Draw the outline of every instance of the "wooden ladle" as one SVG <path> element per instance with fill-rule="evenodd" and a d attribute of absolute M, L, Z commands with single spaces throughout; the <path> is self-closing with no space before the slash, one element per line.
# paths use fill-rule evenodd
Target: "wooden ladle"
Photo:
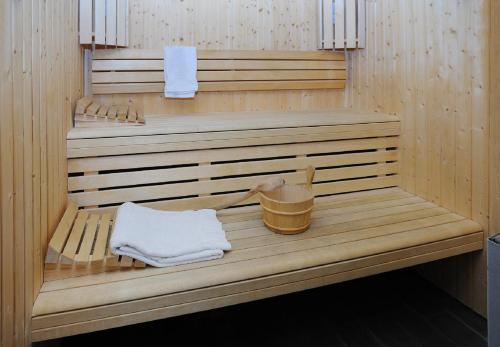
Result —
<path fill-rule="evenodd" d="M 260 192 L 269 192 L 274 190 L 280 188 L 285 185 L 285 180 L 281 177 L 272 177 L 253 186 L 246 194 L 241 197 L 237 198 L 234 200 L 222 205 L 217 206 L 213 209 L 220 210 L 232 206 L 248 199 L 254 195 Z"/>
<path fill-rule="evenodd" d="M 312 190 L 312 184 L 314 179 L 315 173 L 315 169 L 313 166 L 309 165 L 306 169 L 306 188 L 310 190 Z"/>

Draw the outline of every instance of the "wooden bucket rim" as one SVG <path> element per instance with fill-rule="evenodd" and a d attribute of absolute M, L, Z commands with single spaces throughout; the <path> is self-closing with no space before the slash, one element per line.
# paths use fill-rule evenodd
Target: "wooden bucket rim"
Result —
<path fill-rule="evenodd" d="M 300 200 L 292 201 L 279 200 L 269 197 L 267 192 L 262 192 L 260 193 L 263 198 L 268 201 L 274 202 L 280 204 L 288 204 L 286 205 L 293 204 L 302 203 L 314 200 L 314 195 L 311 190 L 310 190 L 303 186 L 299 185 L 288 185 L 288 184 L 278 189 L 280 189 L 281 190 L 288 187 L 300 188 L 301 191 L 305 192 L 310 196 L 308 197 Z M 271 193 L 276 192 L 276 190 L 274 191 L 268 193 Z"/>

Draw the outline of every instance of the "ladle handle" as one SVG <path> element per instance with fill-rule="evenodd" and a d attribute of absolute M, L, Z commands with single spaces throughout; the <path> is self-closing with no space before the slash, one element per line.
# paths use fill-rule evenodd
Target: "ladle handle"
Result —
<path fill-rule="evenodd" d="M 306 170 L 306 188 L 311 190 L 312 188 L 312 184 L 315 174 L 315 169 L 313 166 L 309 165 Z"/>

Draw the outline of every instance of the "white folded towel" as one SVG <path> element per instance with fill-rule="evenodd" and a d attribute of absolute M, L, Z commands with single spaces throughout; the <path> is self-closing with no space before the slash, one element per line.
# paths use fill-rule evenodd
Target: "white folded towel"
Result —
<path fill-rule="evenodd" d="M 184 211 L 180 212 L 155 210 L 128 202 L 121 205 L 117 212 L 110 243 L 113 254 L 129 256 L 156 267 L 163 267 L 221 258 L 224 252 L 231 249 L 231 244 L 227 241 L 222 225 L 217 219 L 215 210 Z"/>
<path fill-rule="evenodd" d="M 196 78 L 197 68 L 197 55 L 195 47 L 183 46 L 168 46 L 164 48 L 164 77 L 166 85 L 165 88 L 165 97 L 176 98 L 190 98 L 194 97 L 195 93 L 198 89 L 198 83 Z"/>

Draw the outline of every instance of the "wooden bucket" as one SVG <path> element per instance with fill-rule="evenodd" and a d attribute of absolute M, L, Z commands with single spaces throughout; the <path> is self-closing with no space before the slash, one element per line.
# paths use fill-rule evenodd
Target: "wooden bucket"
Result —
<path fill-rule="evenodd" d="M 314 196 L 311 190 L 303 186 L 297 185 L 286 185 L 276 190 L 269 192 L 262 192 L 260 195 L 260 202 L 263 209 L 263 220 L 266 226 L 271 230 L 277 233 L 284 234 L 297 234 L 306 231 L 309 227 L 311 223 L 311 212 L 313 208 L 314 200 Z"/>

